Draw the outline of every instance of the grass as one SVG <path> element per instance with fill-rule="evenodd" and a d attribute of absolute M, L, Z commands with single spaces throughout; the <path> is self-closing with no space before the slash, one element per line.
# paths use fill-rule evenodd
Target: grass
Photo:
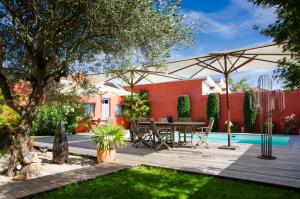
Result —
<path fill-rule="evenodd" d="M 261 198 L 284 198 L 293 199 L 300 198 L 300 192 L 283 188 L 242 181 L 218 178 L 210 176 L 206 176 L 164 169 L 144 167 L 135 167 L 128 170 L 97 178 L 89 181 L 66 186 L 54 191 L 37 195 L 32 198 L 58 199 L 59 198 L 101 198 L 110 199 L 137 198 L 141 199 L 160 198 L 176 198 L 180 199 L 195 198 L 207 198 L 216 199 L 220 198 L 225 199 L 240 198 L 245 199 L 252 198 L 256 199 Z"/>
<path fill-rule="evenodd" d="M 44 138 L 51 137 L 53 136 L 31 136 L 29 137 L 33 139 L 40 138 Z"/>

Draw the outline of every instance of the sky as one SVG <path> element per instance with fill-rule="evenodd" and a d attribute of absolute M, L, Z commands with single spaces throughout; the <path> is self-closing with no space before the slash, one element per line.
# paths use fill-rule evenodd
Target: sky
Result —
<path fill-rule="evenodd" d="M 239 48 L 257 44 L 263 44 L 272 42 L 272 39 L 262 35 L 254 27 L 264 28 L 275 22 L 276 18 L 274 12 L 275 8 L 269 8 L 265 9 L 255 6 L 247 0 L 183 0 L 181 7 L 185 15 L 193 19 L 198 19 L 202 28 L 200 33 L 196 37 L 196 43 L 194 47 L 176 52 L 172 52 L 171 60 L 200 55 L 210 52 Z M 272 71 L 265 71 L 259 73 L 255 71 L 253 72 L 233 74 L 233 79 L 237 81 L 238 80 L 245 76 L 250 77 L 249 83 L 256 87 L 259 75 L 264 74 L 272 75 Z M 282 86 L 280 82 L 274 82 L 274 87 L 278 88 Z"/>

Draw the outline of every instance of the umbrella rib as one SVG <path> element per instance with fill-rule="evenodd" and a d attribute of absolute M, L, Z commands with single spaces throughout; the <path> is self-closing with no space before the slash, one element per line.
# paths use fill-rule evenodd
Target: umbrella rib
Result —
<path fill-rule="evenodd" d="M 233 64 L 231 66 L 229 69 L 229 71 L 233 68 L 234 68 L 237 63 L 240 59 L 241 57 L 245 52 L 245 50 L 241 53 L 243 54 L 240 54 Z"/>
<path fill-rule="evenodd" d="M 172 74 L 177 72 L 188 68 L 196 65 L 199 65 L 197 64 L 201 61 L 197 59 L 199 58 L 196 58 L 192 59 L 198 61 L 198 63 L 195 63 L 189 65 L 179 69 L 173 71 L 168 73 L 168 74 Z M 214 55 L 213 57 L 209 56 L 211 57 L 207 59 L 200 62 L 207 61 L 208 61 L 216 57 Z"/>
<path fill-rule="evenodd" d="M 187 79 L 191 79 L 205 69 L 203 66 L 201 69 L 194 74 Z M 200 66 L 199 63 L 198 65 Z"/>
<path fill-rule="evenodd" d="M 278 62 L 276 61 L 268 60 L 264 59 L 256 58 L 253 60 L 263 61 L 264 62 L 277 63 L 278 65 Z M 241 55 L 242 58 L 245 58 L 250 59 L 252 57 L 244 56 Z M 235 56 L 237 55 L 233 55 L 231 56 Z"/>
<path fill-rule="evenodd" d="M 217 60 L 219 64 L 223 70 L 224 71 L 225 70 L 219 59 L 217 59 Z"/>
<path fill-rule="evenodd" d="M 145 79 L 149 81 L 146 77 L 150 74 L 148 73 L 147 75 L 146 73 L 140 74 L 140 73 L 136 71 L 137 74 L 140 75 L 140 76 L 138 80 L 134 82 L 134 86 L 135 85 L 138 83 L 143 79 Z"/>
<path fill-rule="evenodd" d="M 215 67 L 210 64 L 212 64 L 216 61 L 220 59 L 222 56 L 218 56 L 214 58 L 216 59 L 214 60 L 208 64 L 203 61 L 202 64 L 204 64 L 207 66 L 199 65 L 199 63 L 201 62 L 200 60 L 198 64 L 198 65 L 207 68 L 205 69 L 209 69 L 219 73 L 223 73 L 224 72 Z"/>
<path fill-rule="evenodd" d="M 241 64 L 238 66 L 234 68 L 232 69 L 234 70 L 231 70 L 232 68 L 232 66 L 228 72 L 229 73 L 233 72 L 235 70 L 236 71 L 243 66 L 254 60 L 257 56 L 256 54 L 255 56 L 254 56 Z"/>
<path fill-rule="evenodd" d="M 184 80 L 181 78 L 173 77 L 163 74 L 152 74 L 155 75 L 168 78 L 178 80 Z"/>

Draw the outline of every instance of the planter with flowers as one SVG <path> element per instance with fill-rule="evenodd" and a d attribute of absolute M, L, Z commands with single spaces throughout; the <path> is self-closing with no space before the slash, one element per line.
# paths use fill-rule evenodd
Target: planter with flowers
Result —
<path fill-rule="evenodd" d="M 231 122 L 229 123 L 230 127 L 230 131 L 233 133 L 238 133 L 239 131 L 239 127 L 238 123 L 234 122 L 229 121 Z M 225 122 L 225 131 L 227 131 L 228 123 L 227 119 Z"/>
<path fill-rule="evenodd" d="M 110 124 L 106 124 L 98 127 L 94 127 L 93 129 L 95 133 L 95 134 L 91 139 L 93 143 L 97 146 L 97 157 L 98 163 L 106 163 L 114 161 L 116 156 L 116 148 L 118 147 L 122 147 L 125 145 L 126 141 L 124 135 L 125 137 L 125 130 L 121 127 L 114 125 Z"/>
<path fill-rule="evenodd" d="M 286 116 L 284 119 L 284 132 L 288 134 L 296 133 L 298 128 L 299 128 L 299 121 L 296 116 L 295 114 L 293 114 Z"/>

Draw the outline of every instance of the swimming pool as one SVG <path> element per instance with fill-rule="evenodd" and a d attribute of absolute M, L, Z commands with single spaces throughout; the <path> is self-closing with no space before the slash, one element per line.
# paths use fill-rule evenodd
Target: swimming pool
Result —
<path fill-rule="evenodd" d="M 232 133 L 231 136 L 231 143 L 253 144 L 261 144 L 261 135 L 257 134 L 246 134 Z M 273 146 L 287 146 L 290 138 L 290 136 L 286 135 L 274 135 L 273 134 L 272 139 Z M 223 142 L 227 143 L 227 134 L 225 133 L 211 133 L 208 137 L 208 142 Z"/>

